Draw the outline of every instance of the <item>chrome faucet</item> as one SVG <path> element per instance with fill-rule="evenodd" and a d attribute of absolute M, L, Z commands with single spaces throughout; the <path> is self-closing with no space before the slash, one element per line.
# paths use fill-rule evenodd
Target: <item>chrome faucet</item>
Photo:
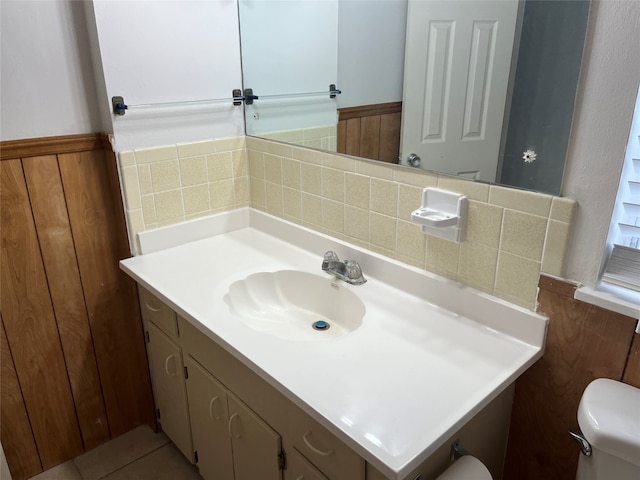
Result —
<path fill-rule="evenodd" d="M 324 255 L 322 266 L 322 270 L 327 272 L 344 281 L 350 284 L 357 285 L 363 284 L 367 281 L 362 274 L 362 270 L 358 262 L 351 260 L 340 261 L 336 253 L 332 251 L 327 251 Z"/>

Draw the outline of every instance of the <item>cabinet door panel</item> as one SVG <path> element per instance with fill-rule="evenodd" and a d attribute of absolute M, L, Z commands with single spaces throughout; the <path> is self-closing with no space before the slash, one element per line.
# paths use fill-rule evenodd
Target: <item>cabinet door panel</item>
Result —
<path fill-rule="evenodd" d="M 152 322 L 171 338 L 175 340 L 178 338 L 177 322 L 175 313 L 165 304 L 141 286 L 138 287 L 142 318 L 148 322 Z"/>
<path fill-rule="evenodd" d="M 180 348 L 151 322 L 146 325 L 149 339 L 148 348 L 149 363 L 156 406 L 160 413 L 159 421 L 163 430 L 174 443 L 189 460 L 193 462 L 193 453 L 189 418 L 184 376 L 184 371 Z"/>
<path fill-rule="evenodd" d="M 281 437 L 261 419 L 232 394 L 228 394 L 229 415 L 228 428 L 232 440 L 235 475 L 235 480 L 281 480 L 282 476 L 278 461 L 281 450 Z"/>
<path fill-rule="evenodd" d="M 310 463 L 293 447 L 288 455 L 285 480 L 327 480 L 329 479 L 318 470 Z"/>
<path fill-rule="evenodd" d="M 198 466 L 200 474 L 205 480 L 234 480 L 233 459 L 231 440 L 228 431 L 228 419 L 227 394 L 225 388 L 187 354 L 185 361 L 189 372 L 189 376 L 186 382 L 194 450 L 198 452 Z"/>

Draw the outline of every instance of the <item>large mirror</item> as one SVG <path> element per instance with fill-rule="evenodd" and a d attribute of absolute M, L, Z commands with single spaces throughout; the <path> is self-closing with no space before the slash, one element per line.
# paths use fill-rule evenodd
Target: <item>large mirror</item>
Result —
<path fill-rule="evenodd" d="M 557 195 L 560 191 L 589 13 L 588 0 L 241 0 L 239 7 L 244 88 L 251 88 L 257 98 L 245 108 L 246 134 L 351 155 Z"/>

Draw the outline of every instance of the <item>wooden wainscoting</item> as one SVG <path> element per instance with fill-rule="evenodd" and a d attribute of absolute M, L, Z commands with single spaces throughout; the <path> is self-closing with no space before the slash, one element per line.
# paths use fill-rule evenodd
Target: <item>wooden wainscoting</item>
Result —
<path fill-rule="evenodd" d="M 367 105 L 338 109 L 339 118 L 337 136 L 337 152 L 390 163 L 399 163 L 399 153 L 401 128 L 401 116 L 402 102 L 392 102 L 390 103 Z"/>
<path fill-rule="evenodd" d="M 640 335 L 634 333 L 636 323 L 634 319 L 573 299 L 576 284 L 541 275 L 539 283 L 538 311 L 549 317 L 549 328 L 544 356 L 516 381 L 515 393 L 504 478 L 506 480 L 574 479 L 579 455 L 578 446 L 567 432 L 578 428 L 577 412 L 580 399 L 585 388 L 595 378 L 610 378 L 640 387 Z"/>
<path fill-rule="evenodd" d="M 4 142 L 0 143 L 1 195 L 2 294 L 0 301 L 2 328 L 2 379 L 0 433 L 9 466 L 14 480 L 24 479 L 71 458 L 143 423 L 155 426 L 155 421 L 136 286 L 118 267 L 118 260 L 130 256 L 114 154 L 103 136 L 91 134 Z"/>

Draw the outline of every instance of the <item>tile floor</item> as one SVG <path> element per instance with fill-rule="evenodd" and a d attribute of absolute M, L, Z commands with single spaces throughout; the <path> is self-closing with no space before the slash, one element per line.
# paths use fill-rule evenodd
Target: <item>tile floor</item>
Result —
<path fill-rule="evenodd" d="M 156 434 L 147 426 L 140 426 L 133 430 L 75 458 L 33 477 L 29 480 L 202 480 L 196 467 L 192 465 L 163 433 Z"/>

